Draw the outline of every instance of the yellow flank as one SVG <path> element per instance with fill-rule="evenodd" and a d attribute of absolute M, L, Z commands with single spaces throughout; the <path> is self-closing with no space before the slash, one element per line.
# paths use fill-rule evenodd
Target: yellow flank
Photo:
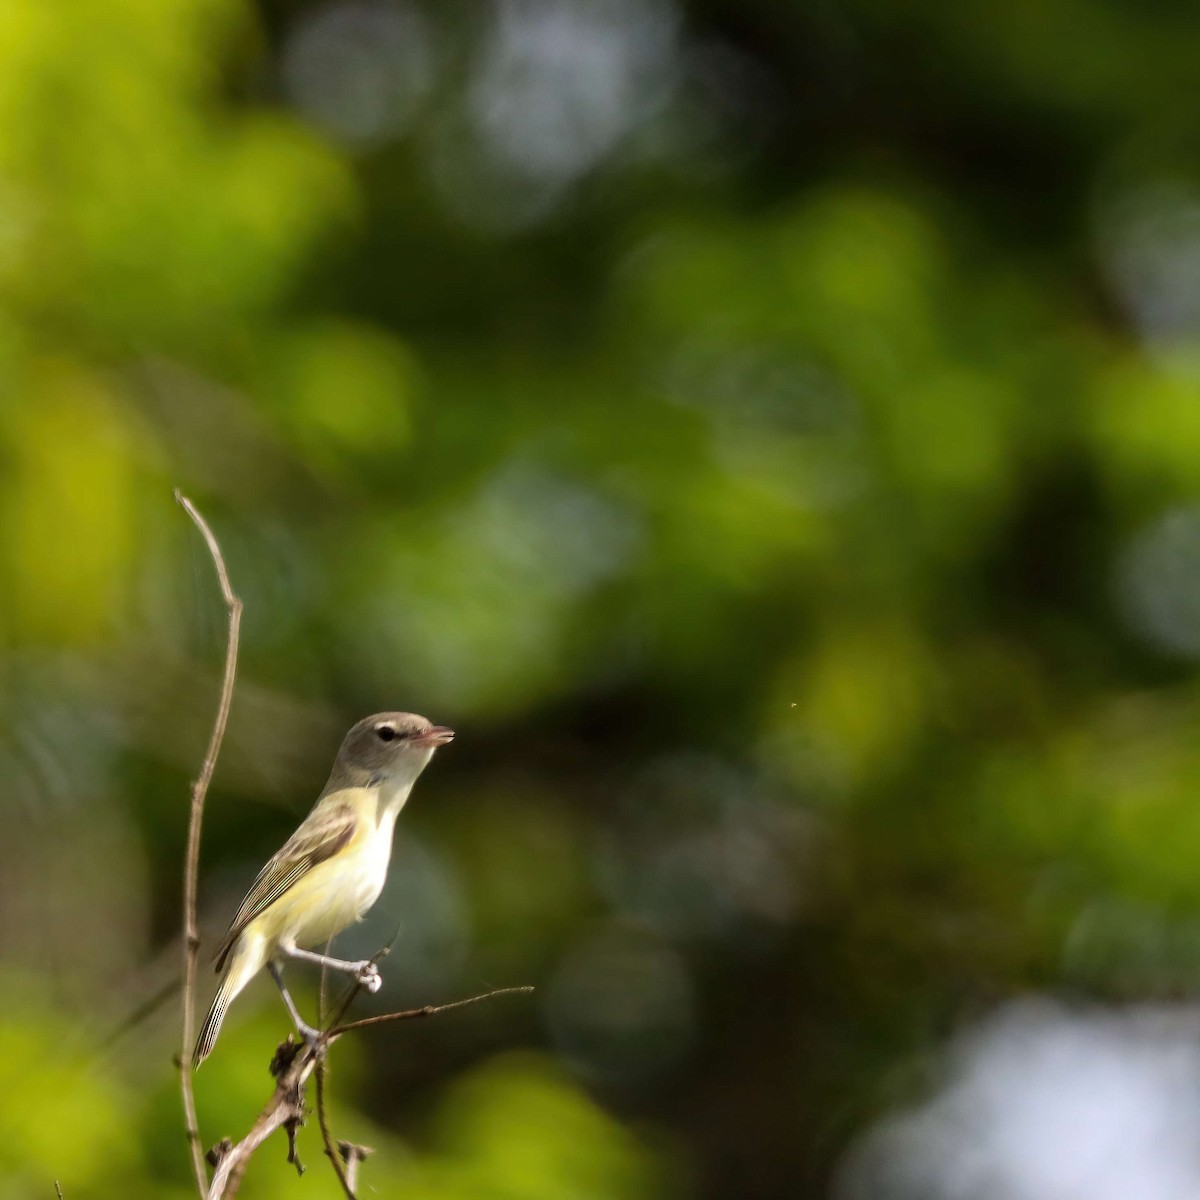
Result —
<path fill-rule="evenodd" d="M 277 899 L 248 924 L 241 937 L 251 934 L 262 944 L 264 965 L 283 944 L 316 947 L 362 917 L 378 898 L 386 879 L 396 812 L 379 812 L 379 789 L 354 788 L 324 796 L 311 816 L 316 816 L 321 808 L 352 807 L 357 817 L 356 830 L 347 845 L 303 874 Z"/>

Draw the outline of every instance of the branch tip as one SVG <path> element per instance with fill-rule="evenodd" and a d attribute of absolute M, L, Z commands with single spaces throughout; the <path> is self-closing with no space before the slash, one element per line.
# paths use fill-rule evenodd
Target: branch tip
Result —
<path fill-rule="evenodd" d="M 428 1005 L 417 1008 L 373 1016 L 342 1024 L 336 1025 L 327 1032 L 327 1038 L 330 1043 L 347 1032 L 380 1024 L 435 1015 L 448 1011 L 476 1004 L 482 1001 L 507 995 L 530 994 L 535 990 L 531 984 L 495 989 L 473 996 L 439 1005 Z"/>
<path fill-rule="evenodd" d="M 198 1194 L 202 1200 L 209 1194 L 209 1185 L 199 1132 L 192 1076 L 187 1064 L 191 1059 L 195 1020 L 195 980 L 200 939 L 197 924 L 197 897 L 200 843 L 205 799 L 215 768 L 228 720 L 236 672 L 242 603 L 232 590 L 220 545 L 204 518 L 179 488 L 174 488 L 174 499 L 185 511 L 202 536 L 214 565 L 224 602 L 228 611 L 228 629 L 220 698 L 202 767 L 190 790 L 190 806 L 184 868 L 183 905 L 183 996 L 179 1066 L 186 1135 Z"/>

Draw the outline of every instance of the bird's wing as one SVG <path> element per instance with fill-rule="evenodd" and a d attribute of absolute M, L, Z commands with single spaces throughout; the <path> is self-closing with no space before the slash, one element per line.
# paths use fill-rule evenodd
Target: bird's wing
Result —
<path fill-rule="evenodd" d="M 265 864 L 242 903 L 217 951 L 215 969 L 220 970 L 231 947 L 246 926 L 262 913 L 318 864 L 328 859 L 345 847 L 354 835 L 357 825 L 355 810 L 349 805 L 338 805 L 327 810 L 318 809 L 309 815 L 283 847 Z"/>

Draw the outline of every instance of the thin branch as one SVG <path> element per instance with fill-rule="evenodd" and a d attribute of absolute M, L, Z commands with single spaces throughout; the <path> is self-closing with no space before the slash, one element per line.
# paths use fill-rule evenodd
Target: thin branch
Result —
<path fill-rule="evenodd" d="M 362 984 L 354 980 L 343 992 L 333 1007 L 332 1014 L 327 1021 L 323 1021 L 324 1035 L 328 1038 L 330 1029 L 340 1021 L 362 990 Z M 379 962 L 390 954 L 394 941 L 380 948 L 369 960 L 372 965 L 377 966 Z"/>
<path fill-rule="evenodd" d="M 255 1151 L 278 1129 L 303 1123 L 303 1102 L 306 1083 L 316 1064 L 318 1051 L 309 1046 L 285 1043 L 277 1054 L 273 1070 L 278 1068 L 276 1089 L 244 1138 L 234 1145 L 225 1140 L 217 1149 L 214 1175 L 207 1192 L 207 1200 L 232 1200 L 236 1195 L 248 1161 Z M 292 1054 L 290 1061 L 283 1064 L 285 1050 Z"/>
<path fill-rule="evenodd" d="M 202 1199 L 209 1189 L 198 1124 L 190 1064 L 195 1034 L 195 981 L 199 942 L 196 911 L 200 844 L 204 805 L 225 731 L 232 700 L 237 661 L 242 602 L 233 592 L 220 546 L 207 523 L 193 504 L 178 488 L 173 496 L 194 523 L 204 539 L 215 567 L 223 599 L 229 613 L 225 663 L 219 703 L 204 761 L 199 775 L 192 785 L 185 860 L 183 899 L 183 993 L 180 1068 L 181 1089 L 187 1136 L 198 1193 Z"/>
<path fill-rule="evenodd" d="M 322 1054 L 316 1068 L 316 1095 L 318 1122 L 326 1154 L 348 1200 L 355 1200 L 355 1182 L 360 1159 L 350 1160 L 338 1154 L 330 1131 L 325 1096 L 325 1086 L 327 1074 L 327 1056 Z M 361 990 L 361 984 L 353 982 L 343 993 L 326 1025 L 324 1014 L 325 1004 L 326 968 L 322 963 L 319 998 L 318 1021 L 326 1029 L 323 1045 L 329 1045 L 328 1029 L 341 1020 Z M 370 960 L 375 965 L 389 954 L 399 934 L 399 927 L 389 943 L 380 948 Z M 332 941 L 332 937 L 326 947 L 327 954 Z"/>
<path fill-rule="evenodd" d="M 329 1125 L 325 1097 L 325 1087 L 327 1068 L 327 1059 L 323 1056 L 316 1066 L 316 1102 L 318 1121 L 326 1155 L 329 1159 L 347 1200 L 357 1200 L 354 1189 L 354 1183 L 350 1178 L 342 1158 L 334 1144 Z M 357 1164 L 355 1164 L 355 1175 L 357 1172 Z"/>
<path fill-rule="evenodd" d="M 56 1179 L 55 1182 L 55 1189 L 57 1200 L 63 1200 L 63 1194 L 60 1181 Z"/>
<path fill-rule="evenodd" d="M 240 1142 L 233 1144 L 226 1139 L 213 1150 L 211 1158 L 216 1168 L 205 1200 L 231 1200 L 235 1197 L 247 1163 L 254 1153 L 272 1133 L 291 1124 L 302 1124 L 304 1116 L 304 1094 L 308 1079 L 319 1067 L 331 1042 L 351 1030 L 390 1021 L 433 1015 L 497 996 L 533 992 L 531 986 L 498 989 L 459 1001 L 373 1017 L 337 1026 L 321 1035 L 315 1046 L 286 1042 L 279 1047 L 271 1070 L 277 1079 L 275 1091 L 247 1134 Z M 352 1162 L 356 1151 L 360 1162 L 367 1152 L 365 1148 L 346 1143 L 349 1148 L 344 1155 L 330 1154 L 332 1164 L 347 1197 L 353 1200 L 358 1162 Z M 318 1113 L 328 1155 L 333 1144 L 324 1112 L 323 1078 L 317 1073 Z M 360 988 L 354 984 L 335 1008 L 334 1021 L 340 1020 Z"/>
<path fill-rule="evenodd" d="M 371 1153 L 370 1149 L 347 1142 L 339 1142 L 335 1148 L 329 1125 L 325 1095 L 327 1056 L 322 1055 L 316 1067 L 316 1103 L 319 1126 L 325 1150 L 347 1200 L 357 1200 L 356 1185 L 359 1165 Z M 531 993 L 534 989 L 530 986 L 504 988 L 438 1006 L 428 1005 L 420 1008 L 375 1016 L 340 1025 L 336 1025 L 358 994 L 359 984 L 348 989 L 330 1022 L 330 1027 L 323 1036 L 323 1044 L 328 1045 L 346 1032 L 388 1022 L 434 1015 L 502 995 Z M 389 947 L 378 953 L 377 958 L 387 953 Z"/>
<path fill-rule="evenodd" d="M 485 1000 L 506 995 L 529 994 L 535 990 L 531 985 L 495 989 L 481 994 L 440 1005 L 428 1005 L 413 1009 L 373 1016 L 334 1026 L 327 1033 L 327 1039 L 331 1043 L 337 1038 L 350 1031 L 396 1021 L 429 1016 L 478 1003 Z"/>

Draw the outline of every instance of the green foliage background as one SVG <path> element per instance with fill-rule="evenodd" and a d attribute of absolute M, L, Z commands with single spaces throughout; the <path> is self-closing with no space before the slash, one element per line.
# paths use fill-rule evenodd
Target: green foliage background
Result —
<path fill-rule="evenodd" d="M 174 971 L 186 798 L 215 702 L 224 620 L 206 554 L 169 496 L 180 485 L 211 517 L 247 607 L 239 689 L 204 833 L 205 930 L 217 932 L 249 878 L 312 802 L 344 726 L 371 710 L 410 707 L 458 729 L 405 811 L 388 895 L 350 944 L 370 950 L 402 928 L 378 1004 L 437 1002 L 492 986 L 535 983 L 537 995 L 384 1030 L 339 1047 L 332 1082 L 338 1132 L 378 1147 L 365 1172 L 374 1193 L 434 1199 L 824 1196 L 846 1146 L 887 1106 L 919 1092 L 926 1063 L 949 1033 L 1002 998 L 1037 988 L 1108 998 L 1187 994 L 1200 972 L 1195 658 L 1200 652 L 1199 182 L 1192 86 L 1200 26 L 1189 6 L 729 2 L 584 4 L 561 42 L 530 40 L 543 5 L 354 8 L 384 38 L 353 37 L 348 107 L 406 20 L 430 51 L 383 72 L 408 106 L 390 124 L 340 129 L 319 83 L 288 83 L 303 29 L 332 39 L 318 5 L 234 0 L 5 0 L 0 18 L 0 1196 L 165 1197 L 190 1194 L 175 1082 L 174 1002 L 113 1036 Z M 248 992 L 197 1084 L 206 1141 L 243 1130 L 267 1093 L 266 1060 L 287 1026 L 269 986 Z M 513 149 L 484 102 L 506 28 L 518 47 L 555 46 L 574 71 L 540 78 Z M 280 1147 L 255 1159 L 244 1195 L 336 1195 L 310 1129 L 305 1180 L 290 1179 Z M 606 140 L 587 114 L 606 103 L 625 114 Z M 563 146 L 532 117 L 571 111 Z"/>

